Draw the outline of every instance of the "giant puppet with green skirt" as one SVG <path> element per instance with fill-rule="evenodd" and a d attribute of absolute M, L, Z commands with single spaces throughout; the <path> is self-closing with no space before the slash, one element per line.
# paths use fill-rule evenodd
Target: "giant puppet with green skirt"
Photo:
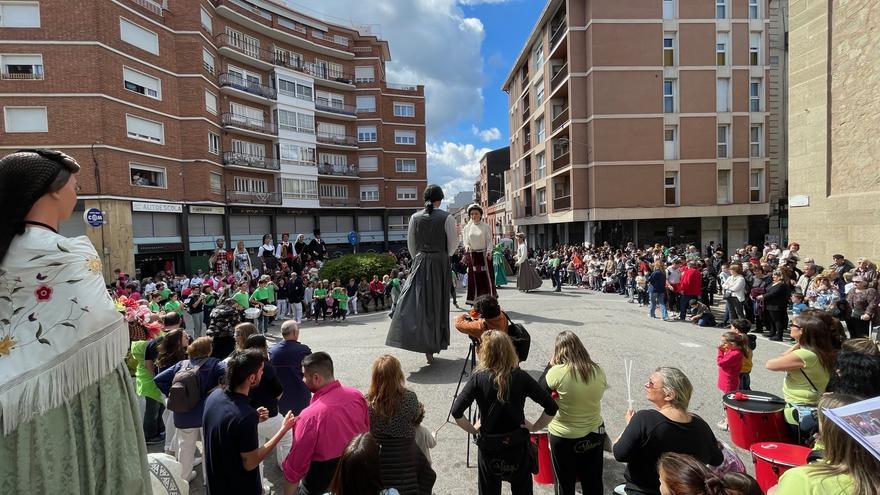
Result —
<path fill-rule="evenodd" d="M 496 288 L 501 287 L 508 283 L 506 274 L 507 270 L 506 264 L 507 264 L 504 254 L 504 245 L 500 243 L 495 246 L 493 253 L 494 282 Z"/>

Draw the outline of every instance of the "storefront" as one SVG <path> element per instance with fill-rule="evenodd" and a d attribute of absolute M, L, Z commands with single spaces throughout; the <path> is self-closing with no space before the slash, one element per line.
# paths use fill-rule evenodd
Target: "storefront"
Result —
<path fill-rule="evenodd" d="M 195 205 L 189 205 L 187 217 L 190 271 L 195 274 L 198 269 L 206 273 L 210 270 L 209 259 L 215 248 L 217 239 L 225 239 L 225 207 L 219 206 Z"/>
<path fill-rule="evenodd" d="M 182 273 L 186 269 L 184 255 L 183 226 L 183 206 L 179 204 L 138 202 L 131 203 L 135 264 L 135 275 L 141 278 L 149 276 L 155 276 L 158 272 L 169 273 Z"/>
<path fill-rule="evenodd" d="M 275 213 L 274 209 L 254 207 L 229 207 L 229 225 L 230 249 L 234 249 L 239 241 L 244 242 L 245 247 L 256 250 L 261 244 L 263 235 L 268 234 L 274 234 L 272 226 L 272 220 Z"/>

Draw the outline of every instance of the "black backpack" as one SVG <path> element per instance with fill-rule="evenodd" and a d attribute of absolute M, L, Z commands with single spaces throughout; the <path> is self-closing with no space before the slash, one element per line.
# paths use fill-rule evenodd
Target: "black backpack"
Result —
<path fill-rule="evenodd" d="M 523 325 L 518 323 L 514 323 L 505 312 L 505 316 L 508 321 L 508 335 L 512 341 L 518 358 L 520 362 L 525 362 L 527 359 L 529 354 L 531 342 L 531 338 L 529 333 Z"/>
<path fill-rule="evenodd" d="M 168 395 L 167 408 L 173 412 L 178 413 L 188 412 L 195 408 L 198 404 L 202 397 L 200 378 L 198 372 L 202 365 L 206 363 L 208 359 L 207 358 L 192 368 L 192 361 L 187 361 L 183 363 L 173 378 L 171 387 Z"/>

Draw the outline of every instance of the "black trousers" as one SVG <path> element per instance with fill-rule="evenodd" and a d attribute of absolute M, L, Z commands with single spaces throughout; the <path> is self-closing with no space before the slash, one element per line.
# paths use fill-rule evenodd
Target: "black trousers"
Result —
<path fill-rule="evenodd" d="M 321 495 L 326 493 L 332 480 L 340 458 L 336 458 L 324 461 L 311 461 L 309 471 L 303 479 L 299 490 L 298 495 Z"/>
<path fill-rule="evenodd" d="M 782 338 L 786 329 L 788 326 L 788 317 L 787 310 L 765 310 L 764 314 L 768 317 L 770 330 L 769 332 L 771 337 Z"/>
<path fill-rule="evenodd" d="M 482 450 L 478 450 L 478 495 L 501 495 L 502 480 L 509 480 L 512 495 L 533 495 L 533 483 L 531 471 L 526 467 L 524 461 L 528 458 L 527 445 L 522 445 L 522 456 L 508 451 L 502 455 L 496 456 L 484 453 Z M 513 457 L 516 461 L 510 461 Z"/>
<path fill-rule="evenodd" d="M 162 414 L 164 410 L 164 404 L 161 403 L 149 397 L 145 397 L 145 401 L 146 399 L 143 421 L 143 425 L 144 435 L 146 440 L 151 440 L 157 437 L 160 433 L 164 426 L 162 418 Z"/>
<path fill-rule="evenodd" d="M 603 495 L 603 447 L 605 435 L 598 433 L 590 433 L 583 437 L 574 439 L 558 437 L 550 434 L 550 447 L 555 479 L 555 494 L 560 495 L 574 495 L 577 480 L 581 481 L 581 490 L 584 495 Z"/>

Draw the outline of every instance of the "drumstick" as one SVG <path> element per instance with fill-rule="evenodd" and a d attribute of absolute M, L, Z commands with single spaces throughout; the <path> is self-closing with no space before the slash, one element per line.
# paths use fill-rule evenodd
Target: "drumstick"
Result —
<path fill-rule="evenodd" d="M 632 369 L 633 361 L 624 359 L 625 373 L 627 384 L 627 397 L 628 407 L 631 411 L 633 406 L 633 401 L 631 393 L 631 381 Z"/>

